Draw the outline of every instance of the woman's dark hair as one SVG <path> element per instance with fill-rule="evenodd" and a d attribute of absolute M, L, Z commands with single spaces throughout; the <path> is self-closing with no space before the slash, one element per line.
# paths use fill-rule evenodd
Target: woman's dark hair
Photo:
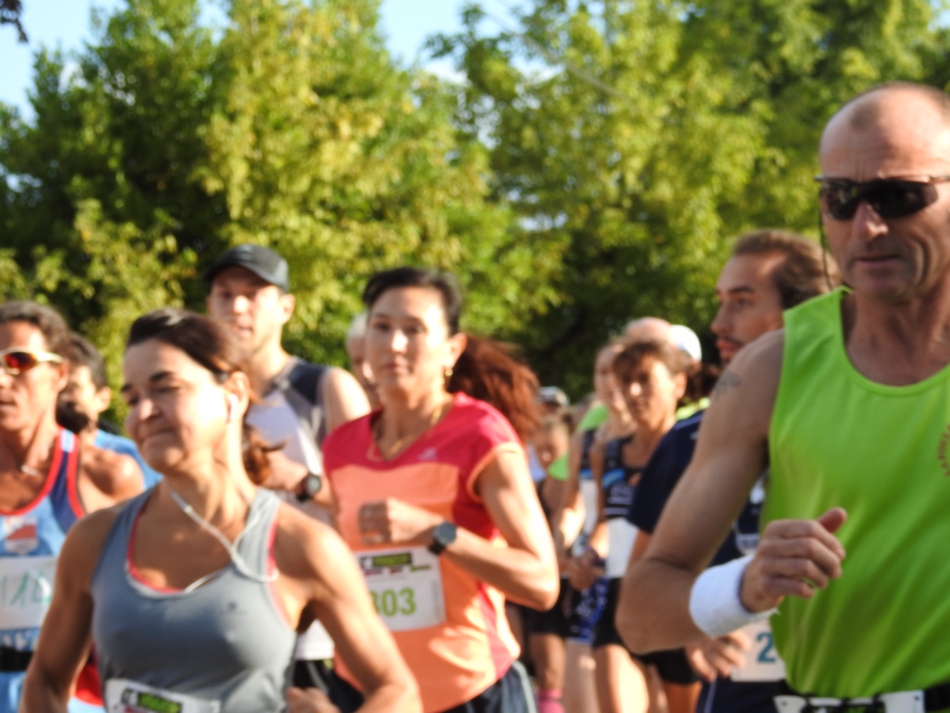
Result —
<path fill-rule="evenodd" d="M 523 442 L 527 443 L 534 435 L 540 423 L 541 411 L 536 401 L 539 381 L 533 372 L 516 353 L 514 346 L 490 339 L 467 335 L 467 347 L 454 366 L 452 375 L 446 388 L 450 393 L 463 392 L 472 397 L 488 402 L 506 417 Z M 369 279 L 361 299 L 369 312 L 377 300 L 389 289 L 420 287 L 436 290 L 439 294 L 450 336 L 458 333 L 462 306 L 462 296 L 456 280 L 451 274 L 431 269 L 401 267 L 376 273 Z"/>
<path fill-rule="evenodd" d="M 439 292 L 450 335 L 458 334 L 462 305 L 462 296 L 454 275 L 432 269 L 409 267 L 401 267 L 379 272 L 371 276 L 362 294 L 362 300 L 368 311 L 386 291 L 396 288 L 421 287 L 433 289 Z"/>
<path fill-rule="evenodd" d="M 665 340 L 645 340 L 634 342 L 628 345 L 617 355 L 612 363 L 613 372 L 621 383 L 628 383 L 633 372 L 645 358 L 652 358 L 664 364 L 672 375 L 685 374 L 687 378 L 687 385 L 683 396 L 678 403 L 679 406 L 696 402 L 710 393 L 718 375 L 715 370 L 700 363 Z"/>
<path fill-rule="evenodd" d="M 152 339 L 172 346 L 180 350 L 211 373 L 219 383 L 223 384 L 235 372 L 242 371 L 242 354 L 230 332 L 222 325 L 206 317 L 185 310 L 164 308 L 146 314 L 138 318 L 131 326 L 126 349 Z M 252 481 L 257 485 L 266 481 L 270 473 L 267 452 L 280 449 L 267 444 L 245 420 L 243 427 L 243 441 L 242 445 L 244 465 Z"/>

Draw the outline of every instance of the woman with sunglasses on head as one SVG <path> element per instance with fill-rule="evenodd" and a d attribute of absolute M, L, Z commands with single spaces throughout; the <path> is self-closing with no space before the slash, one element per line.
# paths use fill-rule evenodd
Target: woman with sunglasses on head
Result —
<path fill-rule="evenodd" d="M 386 629 L 375 615 L 352 556 L 335 532 L 280 502 L 274 494 L 256 486 L 268 476 L 267 449 L 244 424 L 250 391 L 248 378 L 239 368 L 240 351 L 229 333 L 206 317 L 168 308 L 141 317 L 132 326 L 124 363 L 123 397 L 129 406 L 126 427 L 146 461 L 164 476 L 161 483 L 123 506 L 96 513 L 75 525 L 64 544 L 53 599 L 25 685 L 23 711 L 63 711 L 73 675 L 94 638 L 108 711 L 250 712 L 286 710 L 297 712 L 337 710 L 317 691 L 287 690 L 296 636 L 319 617 L 335 641 L 339 653 L 368 694 L 362 711 L 419 711 L 417 690 Z"/>
<path fill-rule="evenodd" d="M 338 508 L 338 524 L 345 540 L 354 549 L 379 610 L 419 684 L 425 712 L 519 713 L 533 710 L 532 693 L 517 659 L 519 652 L 504 613 L 505 598 L 542 610 L 552 607 L 558 594 L 558 576 L 550 534 L 529 474 L 524 443 L 537 426 L 539 413 L 535 400 L 537 379 L 497 344 L 467 336 L 459 330 L 460 296 L 451 278 L 436 271 L 405 267 L 374 274 L 362 295 L 369 314 L 365 356 L 376 379 L 382 409 L 340 427 L 324 442 L 325 467 Z"/>
<path fill-rule="evenodd" d="M 56 424 L 57 398 L 67 382 L 69 372 L 63 358 L 69 347 L 69 332 L 61 316 L 49 307 L 23 300 L 0 304 L 0 577 L 8 587 L 0 602 L 0 713 L 17 711 L 25 671 L 31 659 L 48 605 L 57 561 L 67 531 L 88 512 L 111 505 L 139 493 L 143 488 L 141 473 L 132 459 L 81 444 L 75 435 Z M 93 669 L 85 669 L 77 693 L 84 701 L 97 702 L 98 688 Z M 82 706 L 74 700 L 74 709 Z"/>

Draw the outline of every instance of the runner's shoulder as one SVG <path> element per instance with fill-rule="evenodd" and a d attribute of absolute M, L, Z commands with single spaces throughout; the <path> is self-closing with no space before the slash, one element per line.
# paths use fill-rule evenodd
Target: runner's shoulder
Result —
<path fill-rule="evenodd" d="M 754 406 L 756 400 L 772 403 L 777 393 L 782 368 L 785 340 L 785 330 L 775 330 L 761 336 L 741 349 L 729 366 L 719 379 L 713 391 L 712 400 L 715 407 L 718 402 L 730 402 L 747 406 Z"/>
<path fill-rule="evenodd" d="M 335 568 L 334 561 L 341 556 L 352 556 L 340 537 L 333 528 L 307 515 L 296 508 L 282 502 L 278 506 L 276 519 L 273 550 L 276 563 L 282 574 L 296 579 L 307 580 L 315 578 L 323 579 Z"/>
<path fill-rule="evenodd" d="M 123 502 L 107 508 L 100 509 L 81 518 L 69 529 L 59 558 L 69 566 L 70 572 L 86 581 L 90 579 L 102 549 L 120 513 L 129 503 Z"/>
<path fill-rule="evenodd" d="M 130 456 L 92 445 L 87 445 L 83 447 L 80 465 L 81 471 L 96 488 L 105 495 L 125 499 L 143 490 L 144 483 L 142 471 L 135 459 Z"/>

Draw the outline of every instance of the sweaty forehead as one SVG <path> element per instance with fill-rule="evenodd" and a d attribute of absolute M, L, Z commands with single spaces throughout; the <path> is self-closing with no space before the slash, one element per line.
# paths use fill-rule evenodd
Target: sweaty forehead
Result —
<path fill-rule="evenodd" d="M 25 321 L 15 320 L 0 324 L 0 350 L 16 347 L 41 351 L 45 351 L 48 347 L 42 331 L 35 325 Z"/>
<path fill-rule="evenodd" d="M 930 99 L 909 91 L 882 91 L 859 100 L 833 117 L 826 128 L 821 141 L 820 158 L 823 175 L 863 181 L 890 176 L 942 175 L 950 171 L 950 132 L 946 118 Z"/>

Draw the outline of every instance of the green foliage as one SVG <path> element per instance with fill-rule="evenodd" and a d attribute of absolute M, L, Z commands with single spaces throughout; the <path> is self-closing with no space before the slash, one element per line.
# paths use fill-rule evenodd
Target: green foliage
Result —
<path fill-rule="evenodd" d="M 937 10 L 925 0 L 656 0 L 652 2 L 535 0 L 516 28 L 485 35 L 478 6 L 468 8 L 465 33 L 432 41 L 438 54 L 452 54 L 468 81 L 462 89 L 461 127 L 490 144 L 493 196 L 510 203 L 531 229 L 526 239 L 566 244 L 562 271 L 553 286 L 558 296 L 521 336 L 544 381 L 564 384 L 576 395 L 589 388 L 592 352 L 631 317 L 655 314 L 706 333 L 714 308 L 714 282 L 734 237 L 754 227 L 786 227 L 817 237 L 817 208 L 812 177 L 817 171 L 816 148 L 823 124 L 846 99 L 880 81 L 925 78 L 942 86 L 948 75 L 940 66 L 944 32 L 933 29 Z"/>
<path fill-rule="evenodd" d="M 366 277 L 377 269 L 410 262 L 455 270 L 469 290 L 468 326 L 476 331 L 519 330 L 536 305 L 554 295 L 547 286 L 558 259 L 527 248 L 511 209 L 486 201 L 487 152 L 478 142 L 458 133 L 451 122 L 456 97 L 432 77 L 394 66 L 377 31 L 377 5 L 369 0 L 233 0 L 226 25 L 218 35 L 198 23 L 198 0 L 128 0 L 126 8 L 98 21 L 98 38 L 75 59 L 80 69 L 64 81 L 66 58 L 44 51 L 37 56 L 31 100 L 37 120 L 25 123 L 10 107 L 0 108 L 0 231 L 4 236 L 0 267 L 5 296 L 29 296 L 55 304 L 106 353 L 114 380 L 129 323 L 143 311 L 171 303 L 202 309 L 206 289 L 200 272 L 229 245 L 250 242 L 270 245 L 288 257 L 298 310 L 287 335 L 292 350 L 315 359 L 343 363 L 343 337 Z"/>
<path fill-rule="evenodd" d="M 3 297 L 28 296 L 53 303 L 105 350 L 115 379 L 125 331 L 136 314 L 166 303 L 201 308 L 206 288 L 198 277 L 226 246 L 249 241 L 271 245 L 288 257 L 299 310 L 287 333 L 290 348 L 313 359 L 341 363 L 343 336 L 366 277 L 376 269 L 412 262 L 455 270 L 468 292 L 467 328 L 524 344 L 542 378 L 578 395 L 589 388 L 591 356 L 598 345 L 630 318 L 653 313 L 705 332 L 714 307 L 713 284 L 733 237 L 754 227 L 787 227 L 817 237 L 814 176 L 819 133 L 831 113 L 853 94 L 881 81 L 912 78 L 944 87 L 950 75 L 947 32 L 939 26 L 943 5 L 935 0 L 589 0 L 534 0 L 512 28 L 488 34 L 477 5 L 466 9 L 462 34 L 432 40 L 435 53 L 454 56 L 466 81 L 457 85 L 396 66 L 383 48 L 375 0 L 230 0 L 226 25 L 215 31 L 199 24 L 198 0 L 129 0 L 120 11 L 98 19 L 96 40 L 73 58 L 43 51 L 37 56 L 31 100 L 37 118 L 27 123 L 11 107 L 0 107 L 0 279 Z"/>

